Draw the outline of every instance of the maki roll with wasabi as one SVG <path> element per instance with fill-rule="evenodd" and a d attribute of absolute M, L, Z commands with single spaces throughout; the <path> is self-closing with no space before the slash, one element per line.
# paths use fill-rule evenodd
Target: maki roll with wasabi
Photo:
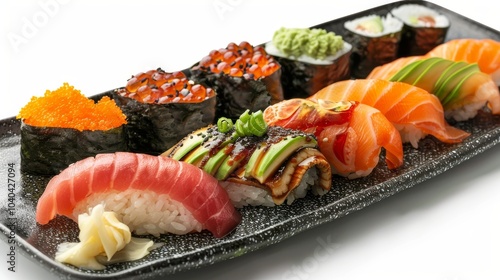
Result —
<path fill-rule="evenodd" d="M 318 149 L 318 142 L 314 135 L 297 130 L 287 129 L 277 126 L 268 126 L 264 120 L 262 110 L 250 114 L 247 109 L 233 125 L 232 119 L 220 118 L 217 124 L 204 127 L 188 135 L 172 148 L 165 152 L 163 156 L 190 163 L 213 175 L 227 191 L 231 200 L 236 207 L 253 206 L 273 206 L 285 203 L 290 204 L 295 200 L 306 196 L 308 190 L 317 195 L 322 195 L 330 190 L 332 182 L 331 168 L 325 157 Z"/>
<path fill-rule="evenodd" d="M 445 16 L 432 9 L 422 5 L 414 4 L 405 4 L 391 10 L 391 14 L 402 21 L 404 24 L 400 47 L 399 56 L 405 56 L 424 55 L 435 47 L 443 43 L 450 25 L 449 19 Z"/>
<path fill-rule="evenodd" d="M 398 56 L 400 42 L 403 25 L 401 21 L 390 15 L 382 16 L 374 14 L 358 18 L 344 23 L 344 27 L 346 31 L 344 38 L 353 45 L 353 52 L 351 56 L 351 69 L 352 75 L 356 78 L 365 78 L 371 71 L 375 67 L 395 60 Z"/>
<path fill-rule="evenodd" d="M 280 64 L 282 68 L 282 73 L 281 80 L 285 98 L 287 99 L 296 97 L 305 98 L 334 82 L 350 78 L 350 57 L 352 46 L 343 40 L 341 36 L 323 29 L 315 28 L 311 29 L 307 28 L 286 28 L 282 27 L 275 32 L 272 40 L 265 45 L 266 51 L 276 59 Z"/>
<path fill-rule="evenodd" d="M 251 111 L 263 110 L 268 106 L 284 99 L 281 81 L 281 66 L 272 56 L 268 55 L 262 46 L 253 46 L 249 43 L 244 41 L 239 44 L 229 43 L 227 47 L 212 51 L 199 62 L 190 69 L 192 79 L 216 90 L 217 94 L 217 117 L 222 116 L 235 119 L 248 109 Z"/>
<path fill-rule="evenodd" d="M 194 130 L 212 123 L 215 119 L 216 99 L 215 91 L 191 80 L 182 72 L 168 73 L 159 68 L 154 70 L 139 73 L 128 80 L 126 86 L 115 90 L 112 94 L 115 101 L 127 117 L 127 122 L 125 129 L 128 145 L 130 151 L 157 155 L 169 148 L 186 135 Z"/>
<path fill-rule="evenodd" d="M 22 108 L 17 116 L 21 121 L 21 171 L 28 174 L 47 175 L 57 174 L 71 164 L 81 159 L 101 153 L 123 151 L 127 150 L 123 128 L 126 123 L 126 117 L 115 103 L 108 96 L 104 96 L 97 102 L 88 98 L 68 83 L 64 83 L 61 87 L 54 91 L 47 90 L 42 97 L 34 97 Z"/>

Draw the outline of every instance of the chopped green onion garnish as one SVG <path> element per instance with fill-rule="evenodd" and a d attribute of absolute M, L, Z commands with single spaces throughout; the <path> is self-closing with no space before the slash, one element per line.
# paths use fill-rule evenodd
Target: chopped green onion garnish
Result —
<path fill-rule="evenodd" d="M 231 119 L 223 117 L 222 117 L 218 119 L 217 124 L 218 130 L 223 133 L 229 132 L 233 127 L 233 123 Z"/>

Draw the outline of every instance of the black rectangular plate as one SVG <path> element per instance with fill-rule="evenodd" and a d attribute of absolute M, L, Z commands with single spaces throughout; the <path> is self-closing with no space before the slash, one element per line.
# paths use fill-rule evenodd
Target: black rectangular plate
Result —
<path fill-rule="evenodd" d="M 35 223 L 35 204 L 49 178 L 19 174 L 20 122 L 14 118 L 0 120 L 0 156 L 3 167 L 12 162 L 16 167 L 17 177 L 16 225 L 12 226 L 7 215 L 7 198 L 2 195 L 0 215 L 0 237 L 6 242 L 13 227 L 21 252 L 60 276 L 77 279 L 128 279 L 149 278 L 204 266 L 239 256 L 281 241 L 312 227 L 331 221 L 381 200 L 435 176 L 492 147 L 500 142 L 500 116 L 494 116 L 482 111 L 476 118 L 466 122 L 457 123 L 456 126 L 472 134 L 463 143 L 450 145 L 441 143 L 430 137 L 423 139 L 419 144 L 419 149 L 414 149 L 406 144 L 404 148 L 404 165 L 395 171 L 389 171 L 381 163 L 369 177 L 353 180 L 335 177 L 333 181 L 333 190 L 322 197 L 309 196 L 292 204 L 272 208 L 262 207 L 245 208 L 241 210 L 243 221 L 232 234 L 221 239 L 216 239 L 206 232 L 182 236 L 164 235 L 153 240 L 167 244 L 138 261 L 111 265 L 102 271 L 92 271 L 79 269 L 56 262 L 53 257 L 59 243 L 78 240 L 78 226 L 72 221 L 63 217 L 58 217 L 46 226 L 41 226 Z M 497 31 L 442 7 L 425 1 L 400 1 L 378 7 L 324 23 L 317 26 L 343 35 L 343 22 L 374 13 L 384 15 L 394 7 L 403 3 L 417 3 L 428 6 L 449 17 L 451 24 L 446 40 L 458 38 L 489 38 L 500 41 L 500 33 Z M 7 178 L 7 168 L 1 168 L 0 178 Z"/>

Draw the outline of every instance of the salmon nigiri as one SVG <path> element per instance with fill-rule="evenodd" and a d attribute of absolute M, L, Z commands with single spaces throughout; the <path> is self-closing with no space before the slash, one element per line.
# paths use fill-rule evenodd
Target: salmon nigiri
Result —
<path fill-rule="evenodd" d="M 309 97 L 310 100 L 318 102 L 320 100 L 335 101 L 348 100 L 357 101 L 375 108 L 381 111 L 395 126 L 401 134 L 403 142 L 409 142 L 417 149 L 419 140 L 430 134 L 445 143 L 455 143 L 460 142 L 471 134 L 449 125 L 445 119 L 442 105 L 437 97 L 420 88 L 405 83 L 374 79 L 359 79 L 357 80 L 348 80 L 335 83 L 324 88 L 315 94 Z"/>
<path fill-rule="evenodd" d="M 500 42 L 490 39 L 478 39 L 462 38 L 452 40 L 437 46 L 425 55 L 427 57 L 439 57 L 455 61 L 463 61 L 469 63 L 477 63 L 481 71 L 491 76 L 493 81 L 498 85 L 500 85 Z"/>
<path fill-rule="evenodd" d="M 66 216 L 74 220 L 82 213 L 99 204 L 103 204 L 107 211 L 114 211 L 129 228 L 137 234 L 150 234 L 157 235 L 169 232 L 181 234 L 208 229 L 215 237 L 221 237 L 229 233 L 239 224 L 241 217 L 230 201 L 228 195 L 214 177 L 190 164 L 163 157 L 123 152 L 100 154 L 76 162 L 51 179 L 37 204 L 36 221 L 41 224 L 46 224 L 58 215 Z"/>
<path fill-rule="evenodd" d="M 296 98 L 279 102 L 267 108 L 264 112 L 264 118 L 269 125 L 301 130 L 312 133 L 317 137 L 320 150 L 324 155 L 332 167 L 332 173 L 347 177 L 352 179 L 369 175 L 378 164 L 382 148 L 386 149 L 386 163 L 389 169 L 399 168 L 403 163 L 403 152 L 401 138 L 397 130 L 380 111 L 369 106 L 352 101 L 340 102 L 323 102 L 319 104 L 305 99 Z"/>

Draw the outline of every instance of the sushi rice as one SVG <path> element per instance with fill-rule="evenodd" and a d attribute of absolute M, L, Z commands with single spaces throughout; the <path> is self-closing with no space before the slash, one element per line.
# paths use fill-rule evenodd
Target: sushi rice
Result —
<path fill-rule="evenodd" d="M 401 20 L 406 24 L 413 27 L 426 27 L 445 28 L 450 25 L 448 18 L 445 16 L 440 14 L 434 10 L 424 6 L 415 4 L 406 4 L 393 9 L 390 13 Z M 430 24 L 424 21 L 417 19 L 420 17 L 429 17 L 434 18 L 435 24 L 431 26 Z"/>
<path fill-rule="evenodd" d="M 265 189 L 253 186 L 241 184 L 229 181 L 220 181 L 221 185 L 225 188 L 229 195 L 229 197 L 233 204 L 237 208 L 241 208 L 245 206 L 266 206 L 271 207 L 275 206 L 273 199 L 269 192 Z M 308 190 L 310 190 L 316 195 L 322 195 L 328 192 L 315 184 L 318 181 L 317 168 L 310 168 L 304 175 L 299 185 L 286 197 L 286 202 L 289 206 L 296 199 L 304 198 L 307 194 Z"/>
<path fill-rule="evenodd" d="M 168 233 L 179 234 L 186 234 L 192 232 L 202 232 L 202 224 L 193 217 L 193 216 L 181 203 L 171 199 L 165 194 L 159 195 L 152 191 L 130 189 L 122 192 L 115 191 L 103 193 L 94 193 L 78 203 L 75 207 L 72 215 L 77 218 L 79 214 L 88 212 L 88 210 L 99 204 L 104 205 L 105 211 L 113 211 L 124 224 L 128 225 L 131 231 L 138 235 L 144 235 L 148 234 L 156 236 Z"/>
<path fill-rule="evenodd" d="M 383 31 L 381 33 L 377 33 L 361 30 L 357 28 L 360 23 L 368 21 L 380 16 L 376 15 L 371 15 L 363 17 L 358 18 L 354 20 L 345 22 L 344 27 L 351 32 L 359 34 L 363 36 L 370 37 L 380 37 L 391 34 L 399 32 L 402 30 L 403 24 L 401 21 L 389 14 L 388 13 L 385 17 L 381 17 L 383 27 Z"/>

